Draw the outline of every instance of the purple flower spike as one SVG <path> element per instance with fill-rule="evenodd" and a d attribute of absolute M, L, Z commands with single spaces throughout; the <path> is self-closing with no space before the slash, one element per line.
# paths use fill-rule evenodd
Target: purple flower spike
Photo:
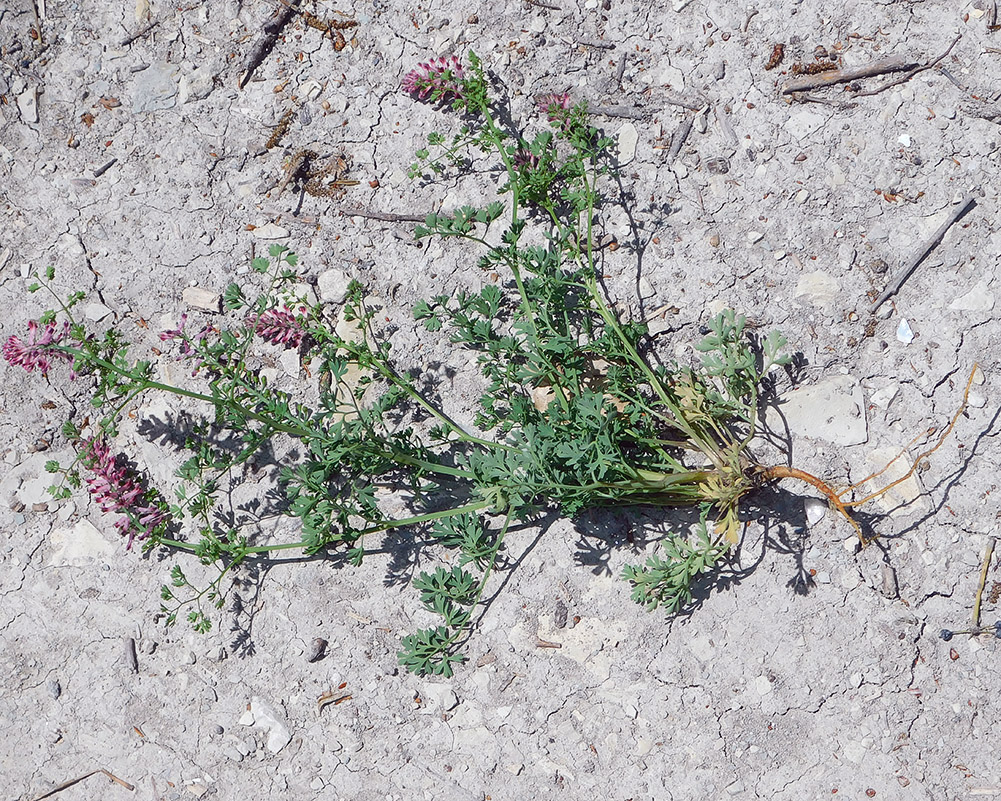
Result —
<path fill-rule="evenodd" d="M 81 456 L 94 475 L 85 480 L 88 490 L 103 512 L 128 512 L 114 523 L 123 537 L 127 537 L 127 549 L 131 549 L 135 538 L 147 539 L 154 530 L 168 519 L 167 513 L 148 498 L 141 484 L 111 451 L 106 441 L 97 437 L 81 443 Z"/>
<path fill-rule="evenodd" d="M 430 96 L 435 100 L 446 100 L 462 97 L 461 81 L 465 78 L 464 68 L 456 56 L 433 59 L 429 62 L 423 62 L 405 76 L 402 82 L 402 88 L 416 99 L 423 100 Z"/>
<path fill-rule="evenodd" d="M 277 345 L 282 345 L 286 348 L 297 348 L 305 335 L 299 322 L 287 306 L 283 310 L 273 309 L 268 310 L 256 317 L 252 315 L 247 319 L 247 323 L 263 338 Z"/>
<path fill-rule="evenodd" d="M 2 353 L 7 362 L 14 366 L 22 366 L 28 373 L 38 369 L 45 375 L 55 360 L 73 361 L 73 357 L 54 348 L 68 335 L 70 326 L 68 322 L 63 323 L 61 330 L 57 331 L 57 325 L 54 321 L 46 324 L 40 335 L 37 321 L 30 321 L 28 325 L 28 341 L 26 342 L 15 336 L 11 336 L 3 346 Z"/>

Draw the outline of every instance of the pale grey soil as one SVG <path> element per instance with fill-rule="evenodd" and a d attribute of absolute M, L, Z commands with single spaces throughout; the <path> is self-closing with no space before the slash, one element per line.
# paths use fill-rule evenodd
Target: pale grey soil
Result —
<path fill-rule="evenodd" d="M 59 427 L 86 390 L 55 370 L 47 381 L 4 367 L 0 414 L 4 469 L 0 515 L 0 765 L 4 797 L 29 800 L 99 767 L 136 786 L 133 794 L 98 774 L 56 794 L 60 800 L 100 798 L 516 799 L 850 798 L 945 799 L 1000 795 L 998 639 L 936 636 L 941 627 L 965 629 L 998 509 L 998 201 L 1001 184 L 1001 32 L 988 31 L 992 3 L 784 1 L 757 6 L 695 0 L 678 12 L 657 2 L 431 3 L 429 7 L 381 2 L 340 7 L 361 23 L 343 52 L 297 19 L 242 92 L 237 87 L 241 63 L 272 6 L 263 0 L 152 7 L 163 22 L 125 47 L 119 42 L 141 27 L 131 4 L 46 0 L 40 49 L 30 0 L 0 5 L 0 268 L 2 337 L 21 332 L 49 301 L 25 294 L 29 272 L 55 264 L 61 286 L 88 289 L 98 327 L 115 323 L 148 350 L 185 309 L 185 286 L 221 292 L 275 236 L 298 252 L 310 277 L 334 270 L 362 280 L 386 305 L 400 359 L 446 362 L 437 386 L 449 410 L 469 421 L 476 392 L 466 357 L 417 332 L 408 310 L 418 297 L 481 281 L 473 252 L 449 242 L 415 247 L 410 226 L 341 215 L 349 207 L 414 214 L 484 200 L 491 193 L 489 170 L 439 186 L 410 183 L 405 170 L 429 130 L 453 131 L 458 121 L 399 92 L 400 78 L 421 58 L 476 50 L 510 96 L 513 117 L 536 126 L 535 95 L 565 90 L 596 105 L 634 107 L 640 118 L 594 117 L 622 147 L 621 196 L 604 210 L 604 229 L 622 245 L 604 263 L 610 290 L 625 312 L 651 318 L 662 352 L 685 360 L 704 320 L 724 306 L 737 307 L 763 328 L 780 327 L 803 358 L 799 391 L 783 384 L 794 465 L 841 483 L 861 479 L 928 425 L 944 426 L 957 408 L 974 361 L 984 373 L 952 435 L 891 512 L 874 503 L 861 516 L 881 539 L 861 552 L 843 519 L 807 516 L 804 487 L 790 484 L 755 497 L 740 557 L 688 616 L 672 620 L 632 604 L 620 567 L 644 559 L 643 543 L 683 518 L 651 511 L 556 520 L 512 534 L 502 588 L 470 645 L 470 661 L 452 681 L 420 679 L 397 671 L 399 637 L 426 623 L 413 593 L 393 578 L 434 562 L 397 539 L 355 571 L 313 561 L 240 574 L 239 611 L 227 610 L 207 637 L 153 622 L 169 562 L 125 552 L 110 522 L 85 498 L 49 503 L 44 461 L 69 455 Z M 779 92 L 795 61 L 810 61 L 821 44 L 851 66 L 902 53 L 926 63 L 963 35 L 942 64 L 881 93 L 856 99 L 840 85 L 792 103 Z M 341 200 L 279 192 L 285 155 L 305 147 L 348 156 L 357 185 Z M 972 192 L 977 202 L 874 319 L 867 298 L 940 225 L 953 203 Z M 157 478 L 169 480 L 172 464 L 146 424 L 170 418 L 161 402 L 150 401 L 118 442 Z M 301 105 L 280 148 L 263 146 L 294 97 Z M 263 497 L 270 485 L 265 471 L 234 503 Z M 775 43 L 785 42 L 785 61 L 773 71 L 763 69 Z M 329 691 L 352 696 L 317 713 L 316 698 Z M 671 159 L 671 137 L 695 118 L 679 154 Z M 322 660 L 306 661 L 315 637 L 330 641 Z M 577 625 L 554 627 L 558 601 Z M 899 74 L 867 78 L 859 88 L 876 89 Z M 137 673 L 126 651 L 130 637 L 137 643 Z M 983 620 L 992 624 L 1001 611 L 987 602 Z"/>

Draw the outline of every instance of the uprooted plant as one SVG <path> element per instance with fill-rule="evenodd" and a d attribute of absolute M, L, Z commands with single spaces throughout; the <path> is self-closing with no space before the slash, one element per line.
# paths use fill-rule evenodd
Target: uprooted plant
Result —
<path fill-rule="evenodd" d="M 572 517 L 592 507 L 646 505 L 695 508 L 701 520 L 691 532 L 669 534 L 645 564 L 624 569 L 636 602 L 675 613 L 690 602 L 693 580 L 718 566 L 741 536 L 739 504 L 746 495 L 768 481 L 792 477 L 812 483 L 849 522 L 847 494 L 798 469 L 760 466 L 751 454 L 762 379 L 773 366 L 785 363 L 784 338 L 776 332 L 752 340 L 742 317 L 728 310 L 709 322 L 698 365 L 663 364 L 650 357 L 644 324 L 620 318 L 599 282 L 595 226 L 610 142 L 588 123 L 585 105 L 573 105 L 568 95 L 549 95 L 539 105 L 549 125 L 528 140 L 501 128 L 482 63 L 471 52 L 465 68 L 456 58 L 423 64 L 404 79 L 404 89 L 417 98 L 459 111 L 465 124 L 451 139 L 435 133 L 410 170 L 413 176 L 433 175 L 478 158 L 505 177 L 495 203 L 427 217 L 416 236 L 464 239 L 480 246 L 481 289 L 448 292 L 415 304 L 414 315 L 429 332 L 448 331 L 454 343 L 476 353 L 485 384 L 473 430 L 457 423 L 396 359 L 360 284 L 352 284 L 341 315 L 355 324 L 351 335 L 336 333 L 327 309 L 297 295 L 296 257 L 280 245 L 253 261 L 257 287 L 230 285 L 224 296 L 229 324 L 187 329 L 186 322 L 162 334 L 193 373 L 183 387 L 160 381 L 153 362 L 128 356 L 129 344 L 114 328 L 95 336 L 73 314 L 83 294 L 73 293 L 31 325 L 27 342 L 12 336 L 2 350 L 9 363 L 45 373 L 60 360 L 93 386 L 93 405 L 103 416 L 63 427 L 79 454 L 72 466 L 48 465 L 64 477 L 58 497 L 84 485 L 103 510 L 120 513 L 116 526 L 131 544 L 189 552 L 219 573 L 204 589 L 194 588 L 179 565 L 162 591 L 163 611 L 172 623 L 181 611 L 199 631 L 209 628 L 208 609 L 224 605 L 227 574 L 250 560 L 293 550 L 320 556 L 340 551 L 356 565 L 366 554 L 366 538 L 393 530 L 424 534 L 459 555 L 450 565 L 415 579 L 423 606 L 442 622 L 403 638 L 399 659 L 411 671 L 451 674 L 511 524 L 528 521 L 547 506 Z M 124 415 L 149 392 L 165 392 L 204 403 L 214 414 L 190 430 L 175 501 L 149 486 L 111 445 Z M 291 438 L 300 450 L 281 448 L 282 511 L 300 522 L 300 539 L 270 543 L 215 514 L 221 493 L 266 445 Z M 297 351 L 313 386 L 283 388 L 260 367 L 261 341 Z M 389 489 L 405 498 L 412 515 L 387 516 L 378 498 Z M 219 445 L 223 434 L 238 439 L 238 448 Z M 52 287 L 53 270 L 31 290 Z"/>

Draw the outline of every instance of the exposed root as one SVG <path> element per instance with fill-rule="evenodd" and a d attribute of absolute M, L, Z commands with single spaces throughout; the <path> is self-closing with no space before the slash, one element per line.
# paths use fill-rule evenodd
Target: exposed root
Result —
<path fill-rule="evenodd" d="M 969 394 L 977 369 L 978 365 L 975 363 L 966 384 L 962 403 L 933 447 L 923 452 L 915 459 L 911 468 L 907 473 L 879 490 L 861 499 L 842 503 L 845 508 L 855 507 L 882 496 L 891 489 L 905 481 L 914 474 L 922 460 L 931 455 L 939 449 L 951 433 L 956 423 L 968 405 Z M 900 458 L 900 454 L 880 471 L 848 488 L 839 494 L 839 497 L 846 494 L 863 483 L 881 474 L 895 461 Z"/>
<path fill-rule="evenodd" d="M 844 496 L 866 483 L 882 475 L 893 464 L 902 457 L 913 444 L 923 437 L 933 433 L 935 429 L 929 429 L 916 437 L 895 457 L 881 469 L 841 491 L 837 491 L 820 478 L 801 470 L 781 465 L 769 467 L 756 467 L 753 471 L 761 482 L 767 482 L 790 478 L 801 480 L 816 488 L 826 497 L 830 505 L 850 523 L 856 532 L 863 546 L 868 544 L 860 526 L 851 515 L 848 510 L 880 497 L 912 476 L 922 461 L 939 449 L 951 433 L 958 419 L 967 408 L 970 391 L 978 365 L 975 363 L 966 384 L 962 403 L 946 428 L 933 446 L 919 455 L 908 472 L 879 490 L 860 499 L 851 501 L 843 501 Z"/>
<path fill-rule="evenodd" d="M 759 468 L 758 474 L 762 481 L 766 482 L 788 478 L 798 479 L 807 483 L 819 490 L 827 499 L 830 505 L 843 516 L 849 522 L 856 532 L 863 547 L 868 544 L 860 526 L 848 512 L 846 506 L 841 500 L 837 492 L 821 479 L 811 474 L 801 470 L 783 465 Z"/>

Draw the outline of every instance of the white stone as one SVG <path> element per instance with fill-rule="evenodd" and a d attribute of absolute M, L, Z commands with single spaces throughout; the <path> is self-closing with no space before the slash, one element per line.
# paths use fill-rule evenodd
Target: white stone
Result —
<path fill-rule="evenodd" d="M 781 416 L 794 434 L 826 440 L 841 445 L 852 445 L 864 443 L 868 438 L 863 392 L 856 378 L 846 375 L 832 377 L 811 386 L 803 387 L 783 396 L 777 410 L 772 409 L 767 413 L 769 425 L 773 430 L 782 430 L 783 421 L 775 418 L 776 414 Z"/>
<path fill-rule="evenodd" d="M 314 100 L 319 97 L 322 90 L 322 84 L 312 77 L 300 84 L 300 96 L 304 96 L 308 100 Z"/>
<path fill-rule="evenodd" d="M 928 511 L 931 504 L 924 495 L 924 490 L 916 472 L 876 499 L 876 503 L 886 512 L 892 516 L 911 515 Z M 867 455 L 867 461 L 871 472 L 883 471 L 880 476 L 868 483 L 868 492 L 874 492 L 902 478 L 910 471 L 912 461 L 910 455 L 905 452 L 900 458 L 893 461 L 902 451 L 898 446 L 884 446 L 870 451 Z"/>
<path fill-rule="evenodd" d="M 338 304 L 343 302 L 346 297 L 351 278 L 341 270 L 329 269 L 318 275 L 317 286 L 320 298 L 323 302 Z"/>
<path fill-rule="evenodd" d="M 750 244 L 754 244 L 758 242 L 764 238 L 764 233 L 755 230 L 751 230 L 747 232 L 747 239 Z"/>
<path fill-rule="evenodd" d="M 968 292 L 952 301 L 949 306 L 950 310 L 990 312 L 995 308 L 995 297 L 987 282 L 981 282 Z"/>
<path fill-rule="evenodd" d="M 33 124 L 39 122 L 38 109 L 38 92 L 36 86 L 31 86 L 23 92 L 17 95 L 16 101 L 23 121 L 28 124 Z"/>
<path fill-rule="evenodd" d="M 625 165 L 631 162 L 635 158 L 638 139 L 638 133 L 634 123 L 627 122 L 620 127 L 617 136 L 618 160 L 620 165 Z"/>
<path fill-rule="evenodd" d="M 87 305 L 84 310 L 84 316 L 89 320 L 95 322 L 99 322 L 112 313 L 112 310 L 106 306 L 100 303 L 93 302 Z"/>
<path fill-rule="evenodd" d="M 817 498 L 808 497 L 803 500 L 804 510 L 808 524 L 812 526 L 819 522 L 825 515 L 828 507 L 826 502 Z"/>
<path fill-rule="evenodd" d="M 803 297 L 815 305 L 823 307 L 830 307 L 836 302 L 840 295 L 840 283 L 827 272 L 818 270 L 801 276 L 797 283 L 796 292 L 796 297 Z"/>
<path fill-rule="evenodd" d="M 883 387 L 873 392 L 870 397 L 870 402 L 875 406 L 881 410 L 886 410 L 899 393 L 900 386 L 895 383 Z"/>
<path fill-rule="evenodd" d="M 771 693 L 773 688 L 770 680 L 765 675 L 761 675 L 754 679 L 754 687 L 759 696 L 763 697 Z"/>
<path fill-rule="evenodd" d="M 911 139 L 910 135 L 906 134 L 902 134 L 898 139 L 898 141 L 902 146 L 907 147 L 911 147 Z"/>
<path fill-rule="evenodd" d="M 255 227 L 252 233 L 255 238 L 263 240 L 274 240 L 287 239 L 289 236 L 289 231 L 272 222 L 269 222 L 262 225 Z"/>
<path fill-rule="evenodd" d="M 914 338 L 913 332 L 907 320 L 905 319 L 901 319 L 896 330 L 896 336 L 897 340 L 906 345 L 910 345 Z"/>
<path fill-rule="evenodd" d="M 802 139 L 818 130 L 826 124 L 828 118 L 824 115 L 808 109 L 802 109 L 791 114 L 783 126 L 790 134 L 798 139 Z"/>
<path fill-rule="evenodd" d="M 178 91 L 177 79 L 179 72 L 179 67 L 165 62 L 158 62 L 139 73 L 135 80 L 132 109 L 133 113 L 142 113 L 171 108 L 175 107 Z"/>
<path fill-rule="evenodd" d="M 211 290 L 200 287 L 186 287 L 182 292 L 182 300 L 188 307 L 218 313 L 221 307 L 221 295 Z"/>
<path fill-rule="evenodd" d="M 421 691 L 421 696 L 426 704 L 422 710 L 422 714 L 437 714 L 451 710 L 458 705 L 459 701 L 455 692 L 450 686 L 439 684 L 431 684 L 425 686 Z"/>
<path fill-rule="evenodd" d="M 285 748 L 292 739 L 292 735 L 288 727 L 278 715 L 272 706 L 259 697 L 252 697 L 251 708 L 254 718 L 254 727 L 263 729 L 267 731 L 267 749 L 272 753 L 278 753 Z"/>
<path fill-rule="evenodd" d="M 54 550 L 48 564 L 55 567 L 88 565 L 100 562 L 109 563 L 115 556 L 115 546 L 106 540 L 99 530 L 87 520 L 80 520 L 71 528 L 53 529 L 50 540 Z"/>

